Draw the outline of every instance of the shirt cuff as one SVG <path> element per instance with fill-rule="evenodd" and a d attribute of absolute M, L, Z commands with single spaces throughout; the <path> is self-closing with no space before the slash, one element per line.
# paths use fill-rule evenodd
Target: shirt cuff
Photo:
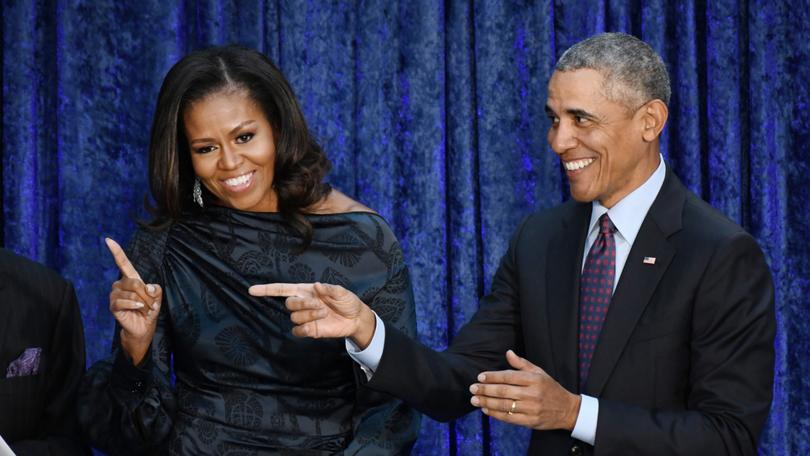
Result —
<path fill-rule="evenodd" d="M 581 397 L 581 403 L 575 426 L 571 434 L 571 437 L 594 446 L 596 433 L 599 407 L 598 399 L 583 394 Z"/>
<path fill-rule="evenodd" d="M 357 345 L 349 338 L 345 338 L 345 343 L 346 351 L 354 361 L 358 363 L 369 381 L 379 365 L 383 351 L 385 339 L 385 327 L 383 322 L 376 313 L 374 313 L 376 322 L 374 334 L 371 341 L 367 347 L 361 351 Z"/>

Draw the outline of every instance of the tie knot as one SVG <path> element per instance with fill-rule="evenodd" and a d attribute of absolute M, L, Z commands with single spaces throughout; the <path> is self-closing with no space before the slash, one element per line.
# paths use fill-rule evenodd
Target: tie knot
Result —
<path fill-rule="evenodd" d="M 600 233 L 605 234 L 612 234 L 618 230 L 610 219 L 607 213 L 604 213 L 599 219 L 599 227 Z"/>

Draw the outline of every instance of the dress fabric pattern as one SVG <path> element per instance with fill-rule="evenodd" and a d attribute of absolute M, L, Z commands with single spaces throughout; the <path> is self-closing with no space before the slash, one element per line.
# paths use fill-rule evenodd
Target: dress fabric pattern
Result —
<path fill-rule="evenodd" d="M 133 367 L 114 342 L 112 358 L 95 364 L 87 373 L 80 397 L 80 419 L 93 445 L 112 454 L 155 453 L 185 455 L 222 454 L 226 455 L 371 453 L 378 454 L 408 454 L 419 429 L 419 416 L 399 401 L 366 388 L 364 376 L 347 354 L 342 340 L 296 339 L 283 299 L 250 297 L 246 289 L 256 283 L 318 281 L 342 285 L 363 298 L 385 320 L 415 337 L 415 316 L 410 281 L 400 248 L 386 221 L 374 214 L 361 212 L 307 216 L 315 229 L 312 244 L 302 252 L 302 242 L 278 214 L 245 212 L 215 207 L 161 231 L 138 230 L 127 254 L 145 281 L 163 285 L 164 300 L 151 350 L 140 367 Z"/>

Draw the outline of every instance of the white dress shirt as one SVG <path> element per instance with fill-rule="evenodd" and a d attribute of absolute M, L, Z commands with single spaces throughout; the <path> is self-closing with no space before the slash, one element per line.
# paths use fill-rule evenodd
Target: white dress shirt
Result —
<path fill-rule="evenodd" d="M 651 206 L 663 185 L 666 169 L 663 159 L 659 154 L 660 162 L 653 174 L 640 186 L 608 210 L 597 201 L 593 201 L 590 223 L 583 256 L 582 269 L 588 252 L 598 236 L 598 219 L 606 212 L 617 229 L 614 237 L 616 248 L 616 267 L 613 286 L 614 293 L 618 284 L 632 245 Z M 382 356 L 385 339 L 385 327 L 380 318 L 375 313 L 376 325 L 373 337 L 368 347 L 361 351 L 349 338 L 345 339 L 347 353 L 359 364 L 369 380 L 377 368 Z M 580 409 L 571 437 L 593 445 L 595 441 L 599 404 L 598 399 L 583 394 Z"/>
<path fill-rule="evenodd" d="M 603 206 L 597 201 L 593 201 L 588 234 L 585 244 L 582 265 L 583 270 L 589 250 L 599 234 L 598 219 L 606 212 L 618 231 L 614 235 L 616 250 L 616 267 L 614 276 L 613 291 L 615 292 L 631 248 L 643 222 L 651 206 L 658 194 L 663 184 L 666 172 L 663 158 L 659 155 L 660 162 L 653 174 L 640 186 L 609 209 Z M 593 445 L 595 441 L 599 404 L 596 398 L 582 394 L 582 400 L 578 417 L 571 435 L 576 439 Z"/>

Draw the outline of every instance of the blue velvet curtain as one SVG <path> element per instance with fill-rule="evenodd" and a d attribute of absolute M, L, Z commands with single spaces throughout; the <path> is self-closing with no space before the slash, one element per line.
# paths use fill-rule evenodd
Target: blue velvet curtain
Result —
<path fill-rule="evenodd" d="M 82 306 L 90 362 L 106 355 L 114 321 L 107 310 L 109 286 L 118 274 L 103 244 L 103 235 L 126 241 L 134 229 L 133 218 L 143 216 L 148 134 L 159 84 L 168 68 L 190 49 L 235 42 L 263 51 L 281 66 L 297 92 L 309 122 L 335 165 L 330 182 L 386 216 L 401 240 L 414 282 L 420 339 L 431 347 L 443 349 L 477 308 L 477 298 L 486 291 L 512 230 L 526 213 L 562 202 L 568 194 L 558 161 L 546 143 L 545 91 L 556 58 L 571 44 L 598 31 L 623 31 L 640 36 L 664 56 L 674 82 L 671 115 L 663 143 L 665 157 L 688 186 L 753 234 L 766 252 L 776 283 L 778 321 L 776 378 L 772 414 L 762 437 L 762 454 L 810 454 L 810 416 L 808 295 L 810 291 L 810 229 L 804 219 L 810 199 L 810 64 L 810 17 L 808 1 L 652 0 L 502 1 L 498 0 L 302 1 L 67 0 L 5 1 L 2 6 L 2 241 L 6 247 L 50 265 L 75 283 Z M 415 454 L 521 454 L 528 443 L 528 431 L 490 421 L 477 412 L 448 425 L 425 419 Z"/>

